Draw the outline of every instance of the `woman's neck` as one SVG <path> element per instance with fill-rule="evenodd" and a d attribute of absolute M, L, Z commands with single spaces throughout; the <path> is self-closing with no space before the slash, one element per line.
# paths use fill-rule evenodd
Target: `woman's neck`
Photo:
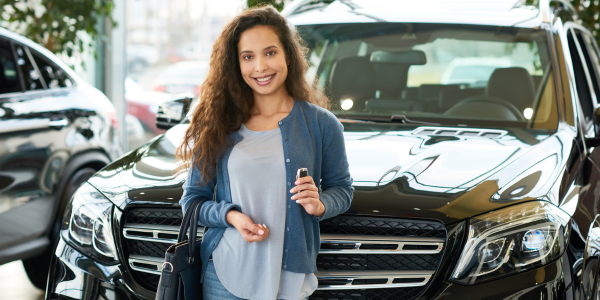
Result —
<path fill-rule="evenodd" d="M 283 93 L 275 93 L 267 95 L 254 95 L 254 105 L 251 110 L 251 114 L 254 115 L 272 116 L 282 112 L 289 112 L 293 108 L 294 100 L 284 89 Z"/>

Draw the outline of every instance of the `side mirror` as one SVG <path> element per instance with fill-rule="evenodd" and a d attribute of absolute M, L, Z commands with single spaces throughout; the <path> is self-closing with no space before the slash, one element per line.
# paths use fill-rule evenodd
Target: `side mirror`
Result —
<path fill-rule="evenodd" d="M 190 107 L 190 105 L 194 96 L 190 93 L 180 95 L 176 96 L 160 104 L 157 112 L 156 119 L 156 124 L 157 128 L 166 130 L 182 122 L 186 115 Z"/>

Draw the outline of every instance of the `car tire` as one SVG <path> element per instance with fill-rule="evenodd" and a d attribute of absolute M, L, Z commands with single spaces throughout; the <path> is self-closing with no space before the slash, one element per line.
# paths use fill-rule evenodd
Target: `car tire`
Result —
<path fill-rule="evenodd" d="M 28 277 L 33 285 L 38 288 L 44 290 L 46 289 L 48 273 L 52 256 L 57 244 L 60 230 L 61 223 L 65 207 L 79 186 L 88 180 L 97 170 L 93 168 L 83 168 L 74 173 L 69 180 L 65 188 L 56 217 L 49 232 L 49 237 L 51 242 L 49 247 L 40 255 L 29 259 L 23 260 L 23 265 Z"/>

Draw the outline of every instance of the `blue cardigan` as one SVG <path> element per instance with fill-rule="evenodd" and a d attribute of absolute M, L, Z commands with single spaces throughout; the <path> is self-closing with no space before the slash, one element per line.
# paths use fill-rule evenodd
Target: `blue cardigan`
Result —
<path fill-rule="evenodd" d="M 317 273 L 316 259 L 320 246 L 319 221 L 339 215 L 349 209 L 353 196 L 353 180 L 350 175 L 343 134 L 343 126 L 332 113 L 318 106 L 303 100 L 294 99 L 294 106 L 290 113 L 279 122 L 283 143 L 288 191 L 287 195 L 286 230 L 282 266 L 284 270 L 300 273 Z M 201 244 L 201 260 L 206 263 L 227 228 L 234 228 L 226 219 L 226 215 L 231 208 L 243 212 L 238 205 L 232 204 L 227 164 L 233 146 L 227 148 L 222 158 L 218 159 L 216 176 L 211 178 L 208 184 L 202 185 L 197 184 L 201 177 L 201 173 L 193 164 L 183 187 L 183 195 L 179 202 L 185 212 L 192 199 L 213 200 L 213 195 L 216 201 L 207 201 L 202 205 L 198 222 L 211 229 L 206 231 Z M 308 172 L 319 189 L 319 196 L 325 207 L 325 214 L 321 217 L 316 217 L 308 214 L 301 205 L 295 203 L 289 190 L 295 186 L 297 168 L 308 168 Z M 234 145 L 243 139 L 237 131 L 229 135 Z M 203 263 L 201 278 L 202 283 L 207 264 Z"/>

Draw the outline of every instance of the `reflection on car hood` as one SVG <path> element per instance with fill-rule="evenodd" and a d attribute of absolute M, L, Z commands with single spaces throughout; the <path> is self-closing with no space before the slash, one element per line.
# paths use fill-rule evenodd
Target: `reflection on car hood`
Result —
<path fill-rule="evenodd" d="M 524 130 L 498 131 L 488 137 L 479 130 L 478 136 L 464 136 L 453 134 L 452 129 L 434 131 L 424 127 L 396 126 L 393 131 L 383 131 L 361 130 L 360 124 L 351 124 L 345 132 L 347 154 L 355 187 L 354 198 L 349 213 L 436 219 L 448 223 L 518 202 L 541 198 L 555 201 L 554 184 L 571 149 L 572 138 L 567 134 L 559 132 L 552 135 L 536 136 Z M 181 186 L 186 178 L 186 170 L 175 174 L 177 167 L 173 156 L 188 125 L 180 124 L 152 140 L 145 145 L 129 153 L 96 174 L 89 181 L 122 209 L 129 204 L 159 204 L 177 206 L 182 194 Z"/>

